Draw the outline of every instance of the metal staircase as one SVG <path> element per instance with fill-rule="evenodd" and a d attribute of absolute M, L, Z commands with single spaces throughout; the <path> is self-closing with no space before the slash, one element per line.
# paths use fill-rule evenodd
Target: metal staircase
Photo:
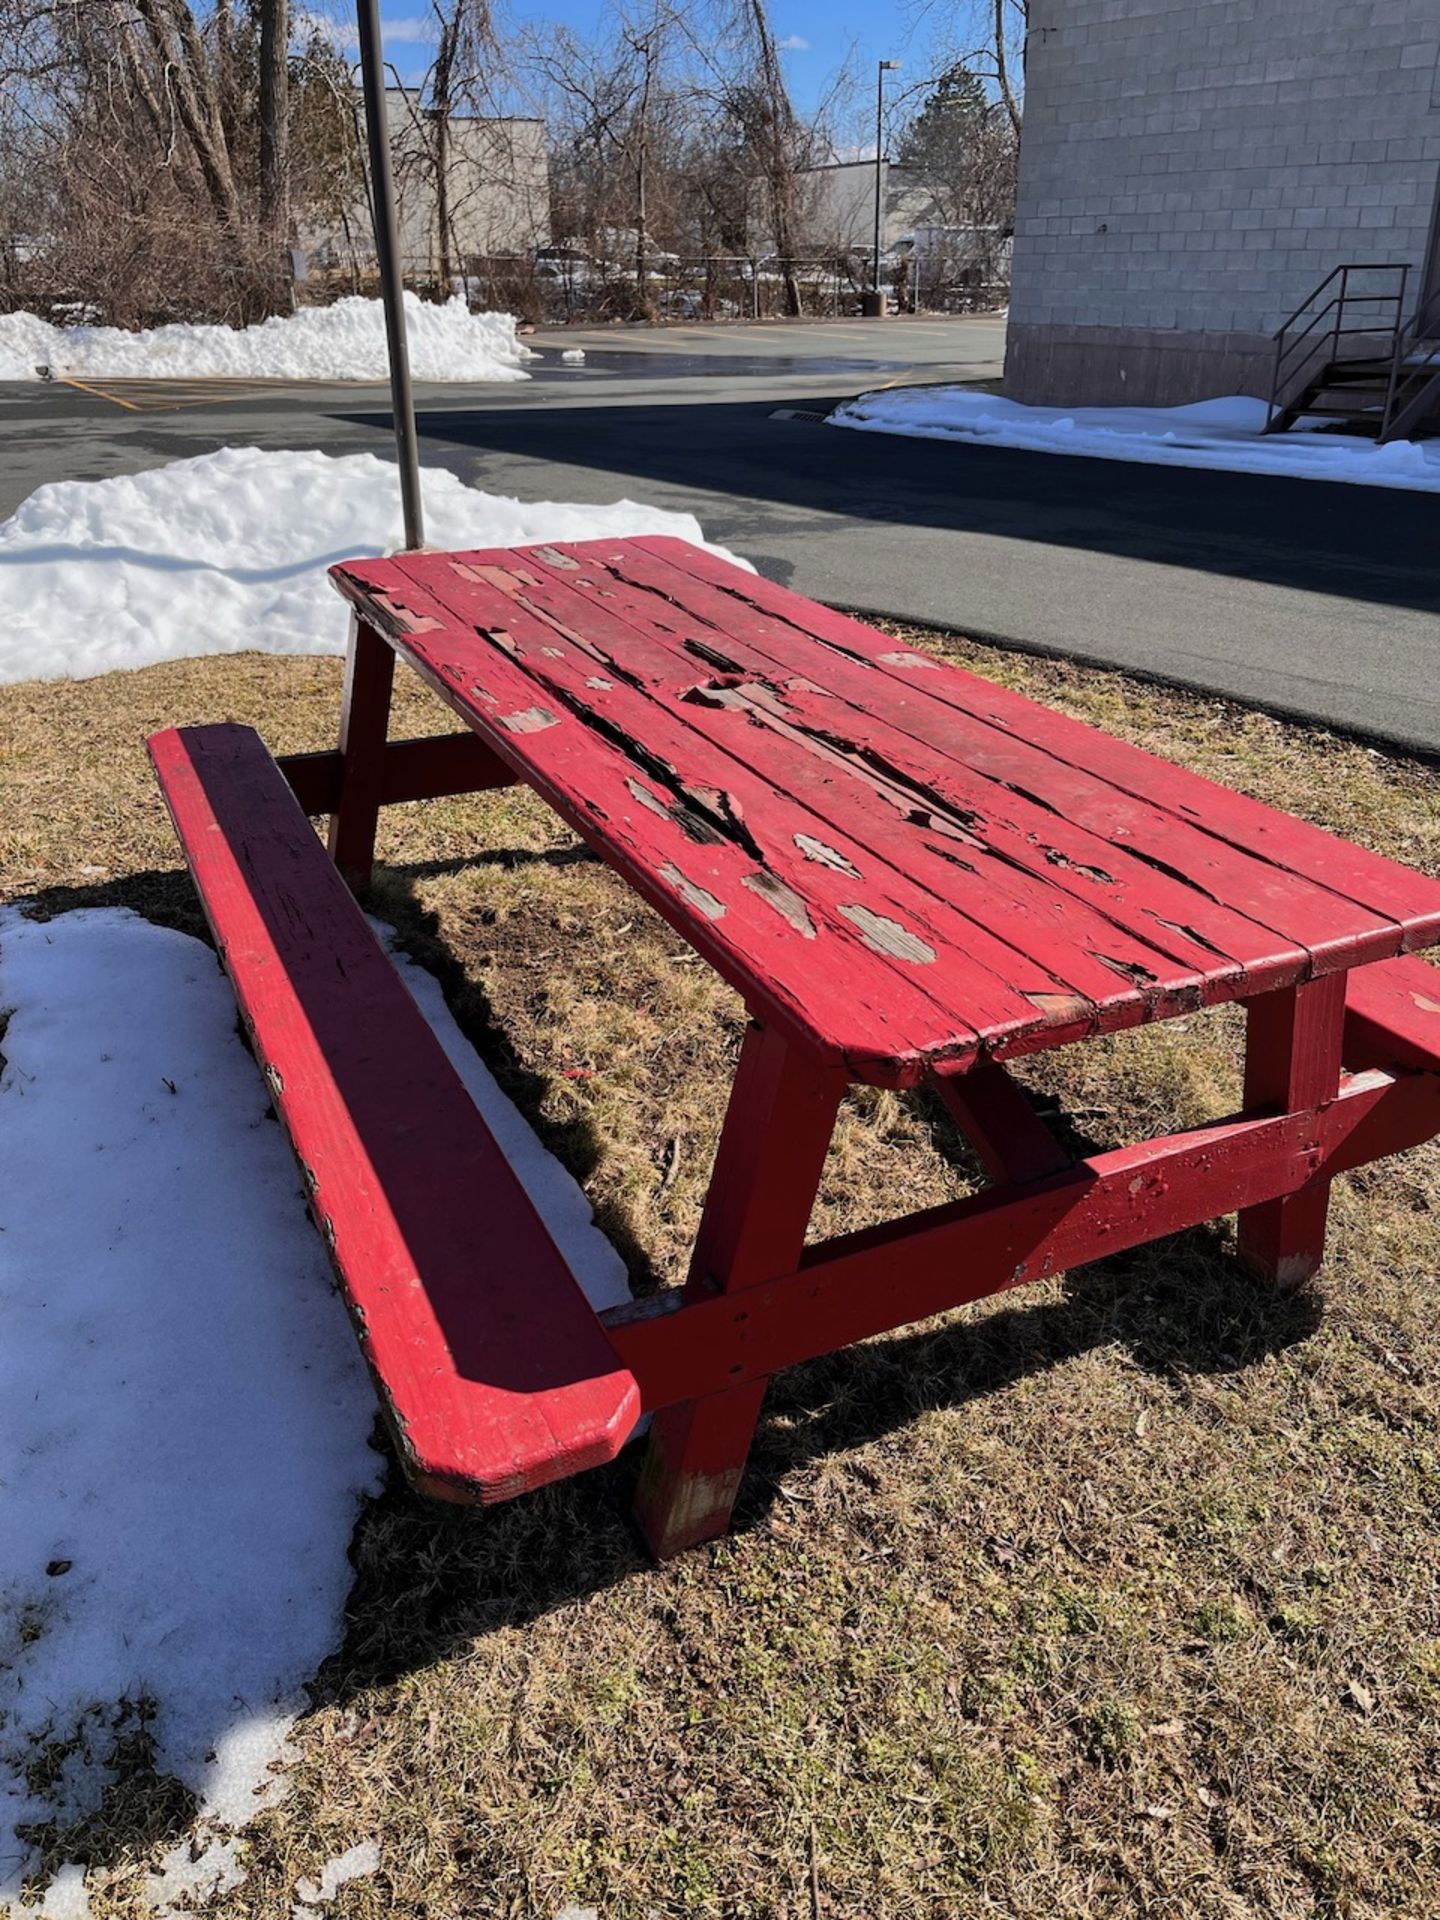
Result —
<path fill-rule="evenodd" d="M 1335 430 L 1368 436 L 1382 443 L 1428 431 L 1440 432 L 1440 299 L 1431 299 L 1407 321 L 1405 313 L 1409 266 L 1362 262 L 1337 265 L 1275 333 L 1275 358 L 1265 432 L 1284 432 L 1302 420 L 1324 419 Z"/>

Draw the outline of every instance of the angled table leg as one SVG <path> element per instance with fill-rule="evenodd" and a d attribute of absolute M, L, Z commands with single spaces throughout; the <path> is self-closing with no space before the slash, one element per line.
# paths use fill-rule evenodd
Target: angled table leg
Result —
<path fill-rule="evenodd" d="M 980 1060 L 963 1075 L 938 1078 L 934 1084 L 939 1097 L 972 1146 L 993 1180 L 1010 1184 L 1023 1183 L 1065 1170 L 1074 1163 L 1071 1155 L 1056 1139 L 1003 1066 L 992 1060 Z"/>
<path fill-rule="evenodd" d="M 355 891 L 364 888 L 371 878 L 378 815 L 382 800 L 383 773 L 396 655 L 380 635 L 358 618 L 352 619 L 338 744 L 343 761 L 339 802 L 330 824 L 329 854 Z"/>
<path fill-rule="evenodd" d="M 752 1023 L 746 1034 L 686 1288 L 687 1298 L 698 1300 L 755 1286 L 794 1268 L 801 1252 L 846 1076 L 839 1069 L 814 1060 L 771 1031 Z M 766 1384 L 761 1380 L 657 1413 L 637 1495 L 636 1517 L 654 1554 L 661 1559 L 727 1531 Z"/>
<path fill-rule="evenodd" d="M 1249 1002 L 1244 1106 L 1247 1113 L 1272 1108 L 1283 1112 L 1313 1107 L 1333 1099 L 1339 1088 L 1345 1000 L 1345 975 L 1341 972 L 1263 995 Z M 1292 1195 L 1242 1211 L 1237 1224 L 1242 1260 L 1258 1274 L 1284 1288 L 1299 1286 L 1316 1272 L 1323 1259 L 1330 1181 L 1316 1179 Z"/>

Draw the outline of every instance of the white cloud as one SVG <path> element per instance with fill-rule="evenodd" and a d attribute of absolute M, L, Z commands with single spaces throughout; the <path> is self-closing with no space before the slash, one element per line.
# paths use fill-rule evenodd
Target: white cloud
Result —
<path fill-rule="evenodd" d="M 313 35 L 325 40 L 340 50 L 354 50 L 359 46 L 354 18 L 337 18 L 313 8 L 302 8 L 295 16 L 293 32 L 295 39 L 303 41 Z M 434 21 L 422 16 L 404 16 L 392 19 L 382 19 L 382 38 L 386 47 L 411 46 L 427 47 L 436 43 L 438 30 Z"/>
<path fill-rule="evenodd" d="M 776 43 L 779 50 L 787 52 L 802 52 L 809 51 L 809 42 L 800 35 L 792 33 L 783 37 Z"/>
<path fill-rule="evenodd" d="M 424 17 L 401 17 L 394 19 L 382 19 L 382 34 L 384 42 L 394 45 L 410 44 L 417 45 L 433 45 L 437 38 L 437 28 L 434 20 Z"/>

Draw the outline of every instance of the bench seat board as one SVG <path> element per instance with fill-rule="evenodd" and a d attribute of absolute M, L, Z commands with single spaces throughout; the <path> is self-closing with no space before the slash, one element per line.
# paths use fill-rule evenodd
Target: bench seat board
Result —
<path fill-rule="evenodd" d="M 500 1500 L 614 1458 L 640 1416 L 639 1394 L 539 1215 L 256 733 L 227 725 L 167 731 L 150 740 L 151 756 L 259 1060 L 299 1160 L 309 1195 L 412 1479 L 431 1495 L 484 1502 Z"/>
<path fill-rule="evenodd" d="M 1440 1073 L 1440 968 L 1415 955 L 1352 971 L 1346 978 L 1345 1051 L 1347 1062 L 1358 1067 L 1402 1067 Z"/>

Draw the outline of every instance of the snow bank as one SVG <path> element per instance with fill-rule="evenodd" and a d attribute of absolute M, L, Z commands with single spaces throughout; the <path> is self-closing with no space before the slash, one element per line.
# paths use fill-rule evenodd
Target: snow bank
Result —
<path fill-rule="evenodd" d="M 1366 440 L 1307 430 L 1265 437 L 1266 402 L 1242 396 L 1165 409 L 1135 407 L 1066 409 L 1031 406 L 967 388 L 920 386 L 871 392 L 840 406 L 828 416 L 828 425 L 921 438 L 964 440 L 1032 451 L 1386 486 L 1399 489 L 1440 491 L 1440 440 L 1395 443 L 1381 448 Z"/>
<path fill-rule="evenodd" d="M 0 683 L 35 678 L 80 678 L 172 659 L 243 651 L 332 654 L 344 651 L 348 613 L 324 575 L 333 561 L 392 550 L 403 537 L 395 467 L 373 456 L 226 449 L 131 476 L 39 488 L 0 529 Z M 426 469 L 423 481 L 428 539 L 437 548 L 463 548 L 662 532 L 704 544 L 694 517 L 622 501 L 602 507 L 524 502 L 471 489 L 444 469 Z"/>
<path fill-rule="evenodd" d="M 104 1790 L 116 1741 L 147 1726 L 160 1772 L 174 1774 L 199 1797 L 200 1817 L 146 1884 L 153 1908 L 238 1884 L 244 1873 L 230 1834 L 277 1797 L 302 1687 L 341 1638 L 351 1527 L 380 1465 L 369 1445 L 375 1401 L 280 1130 L 268 1122 L 264 1083 L 237 1033 L 233 999 L 209 949 L 124 912 L 80 911 L 43 924 L 0 909 L 0 1007 L 9 1012 L 0 1097 L 0 1464 L 0 1913 L 20 1915 L 21 1879 L 35 1862 L 17 1827 L 84 1816 Z M 628 1299 L 623 1263 L 595 1227 L 583 1194 L 538 1144 L 458 1032 L 431 977 L 403 962 L 401 972 L 492 1124 L 516 1145 L 521 1174 L 597 1307 Z M 71 1864 L 52 1883 L 45 1912 L 80 1917 L 88 1910 L 82 1872 Z M 322 1888 L 367 1868 L 371 1852 L 356 1848 L 321 1874 Z M 53 1783 L 33 1763 L 47 1754 L 61 1763 Z"/>
<path fill-rule="evenodd" d="M 149 1725 L 161 1773 L 173 1773 L 199 1796 L 208 1820 L 239 1825 L 255 1811 L 307 1679 L 337 1642 L 351 1574 L 346 1553 L 360 1498 L 377 1484 L 373 1397 L 278 1129 L 265 1123 L 266 1092 L 236 1032 L 233 998 L 204 945 L 126 914 L 88 912 L 38 924 L 0 911 L 0 1006 L 10 1011 L 0 1092 L 0 1325 L 0 1449 L 6 1492 L 0 1507 L 0 1904 L 15 1900 L 31 1854 L 15 1830 L 28 1822 L 76 1818 L 98 1801 L 115 1743 Z M 77 1740 L 53 1788 L 27 1787 L 26 1762 Z"/>
<path fill-rule="evenodd" d="M 357 296 L 241 329 L 213 325 L 175 324 L 140 332 L 93 326 L 57 327 L 27 312 L 0 315 L 0 380 L 23 381 L 39 379 L 38 367 L 78 378 L 232 378 L 355 381 L 384 381 L 389 374 L 381 302 Z M 523 364 L 536 356 L 517 341 L 515 317 L 499 313 L 471 313 L 462 297 L 437 306 L 405 293 L 409 355 L 414 379 L 426 382 L 503 382 L 527 379 Z"/>

